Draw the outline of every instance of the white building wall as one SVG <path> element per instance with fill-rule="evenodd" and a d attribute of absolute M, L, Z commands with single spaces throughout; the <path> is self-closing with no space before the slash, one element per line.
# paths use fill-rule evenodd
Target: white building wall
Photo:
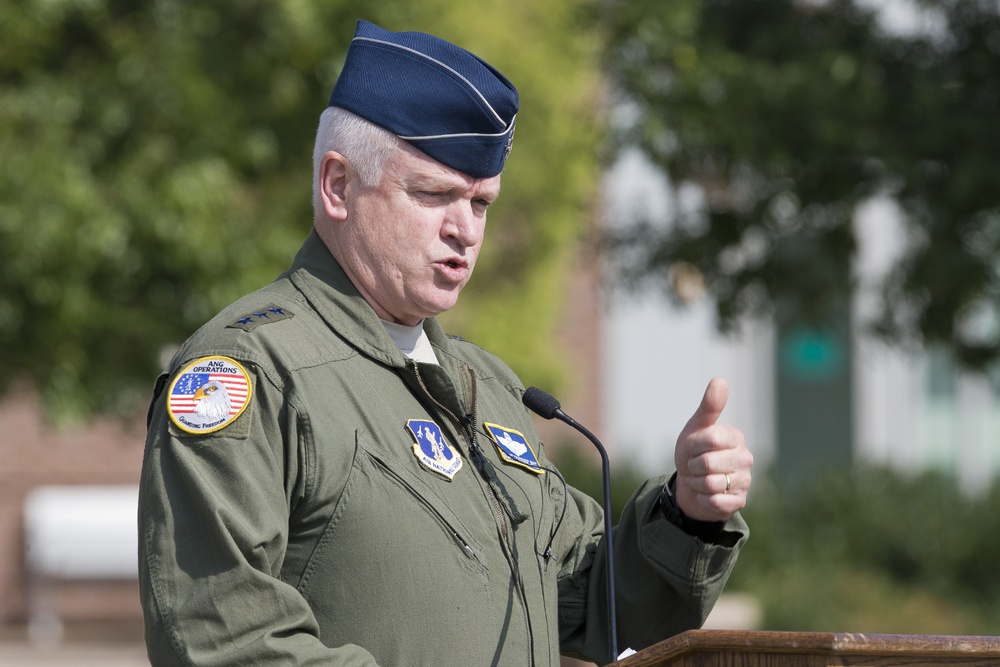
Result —
<path fill-rule="evenodd" d="M 671 470 L 673 449 L 677 436 L 697 407 L 711 377 L 724 376 L 730 385 L 730 400 L 721 419 L 743 429 L 758 461 L 767 461 L 773 454 L 774 431 L 773 388 L 773 341 L 769 326 L 748 325 L 741 337 L 727 339 L 716 333 L 713 303 L 703 298 L 682 309 L 672 306 L 663 295 L 616 292 L 608 299 L 604 322 L 602 361 L 606 380 L 602 388 L 611 459 L 627 459 L 658 469 Z M 605 190 L 609 225 L 641 219 L 664 219 L 672 206 L 666 182 L 637 153 L 629 153 L 608 173 Z"/>
<path fill-rule="evenodd" d="M 922 350 L 891 348 L 859 333 L 856 342 L 855 368 L 856 448 L 860 458 L 903 470 L 916 471 L 932 468 L 953 472 L 972 491 L 984 488 L 1000 470 L 1000 399 L 987 378 L 980 374 L 961 372 L 940 355 L 934 356 Z M 861 285 L 855 301 L 856 319 L 860 324 L 878 314 L 875 286 L 898 257 L 906 242 L 898 208 L 890 199 L 880 198 L 868 202 L 859 208 L 855 222 L 860 242 L 856 270 Z"/>
<path fill-rule="evenodd" d="M 700 299 L 684 309 L 675 308 L 661 295 L 634 295 L 614 292 L 604 317 L 603 395 L 611 459 L 629 459 L 659 469 L 671 469 L 674 440 L 697 405 L 708 380 L 716 374 L 728 378 L 731 398 L 723 419 L 743 429 L 761 467 L 771 462 L 775 453 L 774 340 L 772 327 L 762 323 L 746 325 L 739 337 L 725 338 L 716 333 L 713 306 L 708 299 Z M 860 242 L 856 268 L 861 287 L 854 304 L 858 329 L 854 353 L 855 446 L 857 459 L 910 472 L 933 468 L 954 472 L 971 491 L 983 488 L 1000 472 L 1000 395 L 985 377 L 961 373 L 921 351 L 889 347 L 861 333 L 861 324 L 875 314 L 878 304 L 873 287 L 903 249 L 904 235 L 897 207 L 888 199 L 875 199 L 860 207 L 856 219 Z M 606 194 L 608 224 L 619 224 L 641 218 L 649 220 L 665 219 L 672 205 L 666 181 L 635 153 L 626 155 L 607 175 Z"/>

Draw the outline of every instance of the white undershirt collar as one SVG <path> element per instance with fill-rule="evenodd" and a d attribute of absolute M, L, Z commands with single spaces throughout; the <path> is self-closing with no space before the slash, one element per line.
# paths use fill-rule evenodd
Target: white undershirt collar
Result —
<path fill-rule="evenodd" d="M 406 356 L 416 361 L 426 363 L 439 364 L 438 360 L 424 329 L 422 319 L 416 326 L 411 326 L 380 320 L 395 344 Z"/>

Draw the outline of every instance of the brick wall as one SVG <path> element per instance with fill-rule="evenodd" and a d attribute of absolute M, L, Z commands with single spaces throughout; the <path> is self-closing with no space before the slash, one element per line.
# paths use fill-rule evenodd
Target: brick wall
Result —
<path fill-rule="evenodd" d="M 564 360 L 570 375 L 566 390 L 560 392 L 558 398 L 565 412 L 587 428 L 610 449 L 611 443 L 605 442 L 604 423 L 600 392 L 602 371 L 601 346 L 601 330 L 602 308 L 599 270 L 595 252 L 584 245 L 573 253 L 575 262 L 563 290 L 560 302 L 560 322 L 556 332 L 556 340 L 552 346 L 553 354 Z M 537 417 L 534 422 L 544 443 L 560 445 L 570 439 L 580 439 L 586 455 L 599 465 L 600 459 L 596 449 L 568 426 L 556 420 L 546 421 Z"/>
<path fill-rule="evenodd" d="M 23 512 L 25 498 L 33 488 L 43 485 L 137 484 L 143 451 L 144 423 L 138 418 L 127 424 L 105 419 L 57 430 L 43 422 L 38 401 L 31 393 L 15 391 L 0 402 L 0 624 L 18 624 L 27 619 L 30 588 L 25 552 Z M 54 601 L 67 618 L 114 618 L 133 620 L 141 617 L 135 581 L 90 584 L 72 584 L 44 591 L 45 599 Z"/>

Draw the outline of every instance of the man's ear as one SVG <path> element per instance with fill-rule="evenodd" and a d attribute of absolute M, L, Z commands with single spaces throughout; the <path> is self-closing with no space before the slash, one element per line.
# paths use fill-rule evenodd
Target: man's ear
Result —
<path fill-rule="evenodd" d="M 349 183 L 354 174 L 349 162 L 343 155 L 334 151 L 328 151 L 322 159 L 319 171 L 319 177 L 320 199 L 324 210 L 330 219 L 340 221 L 346 220 L 348 216 L 348 205 Z"/>

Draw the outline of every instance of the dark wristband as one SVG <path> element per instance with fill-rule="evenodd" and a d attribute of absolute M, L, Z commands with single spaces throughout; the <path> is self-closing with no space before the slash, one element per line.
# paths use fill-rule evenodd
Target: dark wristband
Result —
<path fill-rule="evenodd" d="M 677 475 L 675 471 L 661 492 L 660 497 L 660 508 L 665 518 L 688 534 L 706 541 L 716 537 L 724 531 L 725 521 L 701 521 L 686 516 L 677 504 L 673 491 Z"/>

